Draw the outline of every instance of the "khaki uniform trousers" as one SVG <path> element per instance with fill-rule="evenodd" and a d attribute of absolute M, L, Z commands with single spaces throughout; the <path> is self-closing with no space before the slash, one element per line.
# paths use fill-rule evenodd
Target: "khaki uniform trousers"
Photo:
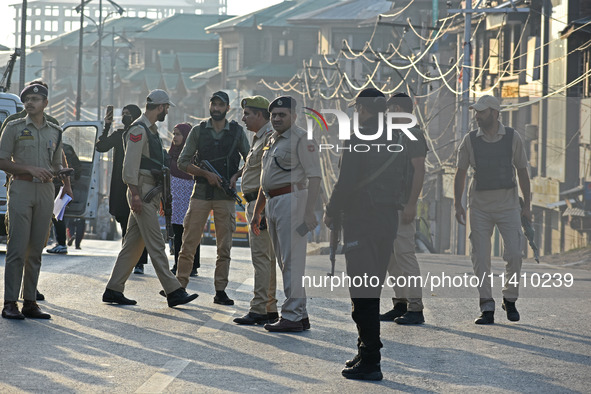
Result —
<path fill-rule="evenodd" d="M 491 271 L 491 237 L 496 224 L 503 239 L 504 251 L 503 257 L 505 261 L 505 279 L 502 291 L 503 297 L 512 302 L 518 300 L 519 286 L 508 282 L 513 281 L 519 281 L 522 263 L 522 240 L 523 234 L 521 228 L 520 209 L 514 209 L 498 212 L 487 212 L 470 207 L 470 221 L 471 231 L 470 235 L 471 247 L 471 257 L 475 275 L 482 280 L 478 289 L 480 297 L 480 311 L 495 311 L 495 302 L 493 298 L 491 282 L 489 275 Z"/>
<path fill-rule="evenodd" d="M 265 314 L 271 312 L 277 312 L 276 285 L 276 259 L 270 235 L 268 230 L 262 230 L 259 236 L 255 235 L 249 225 L 249 243 L 251 251 L 251 256 L 254 269 L 254 295 L 250 303 L 250 312 L 261 314 Z M 255 201 L 246 204 L 246 214 L 247 222 L 250 223 L 252 219 L 254 211 Z"/>
<path fill-rule="evenodd" d="M 184 230 L 182 238 L 182 244 L 177 263 L 177 277 L 182 286 L 187 288 L 196 250 L 200 242 L 209 214 L 213 209 L 217 251 L 216 266 L 214 276 L 215 291 L 222 291 L 226 289 L 228 282 L 231 257 L 232 235 L 236 228 L 235 200 L 204 200 L 191 198 L 187 212 L 183 222 Z"/>
<path fill-rule="evenodd" d="M 408 277 L 418 277 L 421 275 L 419 266 L 415 252 L 415 242 L 416 224 L 414 220 L 408 224 L 402 224 L 402 211 L 398 211 L 398 230 L 388 268 L 389 275 L 396 278 L 401 277 L 405 277 L 404 281 L 398 279 L 398 284 L 407 284 L 403 287 L 394 287 L 395 296 L 392 299 L 394 305 L 401 303 L 407 304 L 407 311 L 418 312 L 423 310 L 422 295 L 422 289 L 420 280 L 410 279 Z"/>
<path fill-rule="evenodd" d="M 282 271 L 285 299 L 281 309 L 281 316 L 291 321 L 299 321 L 309 316 L 306 307 L 306 295 L 302 280 L 305 272 L 307 237 L 299 235 L 295 229 L 304 222 L 305 209 L 308 191 L 305 189 L 267 199 L 266 206 L 266 216 L 273 246 L 279 266 Z"/>
<path fill-rule="evenodd" d="M 35 301 L 43 249 L 46 244 L 53 214 L 54 188 L 53 183 L 39 183 L 20 180 L 12 180 L 8 191 L 8 213 L 9 219 L 5 270 L 4 301 L 18 301 L 21 284 L 23 282 L 23 299 L 29 301 Z"/>
<path fill-rule="evenodd" d="M 115 263 L 111 277 L 106 287 L 115 291 L 124 292 L 125 284 L 143 251 L 145 246 L 158 278 L 167 295 L 181 287 L 179 282 L 170 271 L 168 259 L 165 250 L 165 244 L 158 220 L 158 213 L 160 209 L 160 195 L 158 194 L 148 203 L 143 202 L 141 213 L 130 212 L 126 233 L 123 241 L 123 245 Z M 151 183 L 144 182 L 140 187 L 142 197 L 155 186 Z M 128 190 L 127 195 L 128 202 L 131 207 L 131 194 Z M 139 177 L 143 180 L 148 177 Z"/>

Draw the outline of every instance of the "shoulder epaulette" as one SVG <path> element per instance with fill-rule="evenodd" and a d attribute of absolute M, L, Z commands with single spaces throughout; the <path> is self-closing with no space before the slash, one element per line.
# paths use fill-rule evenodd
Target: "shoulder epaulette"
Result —
<path fill-rule="evenodd" d="M 27 120 L 24 118 L 20 118 L 12 120 L 7 123 L 6 127 L 8 127 L 12 125 L 18 125 L 16 124 L 24 122 Z"/>
<path fill-rule="evenodd" d="M 46 121 L 47 124 L 51 127 L 52 127 L 60 132 L 62 132 L 62 128 L 58 125 L 52 122 L 48 121 Z"/>

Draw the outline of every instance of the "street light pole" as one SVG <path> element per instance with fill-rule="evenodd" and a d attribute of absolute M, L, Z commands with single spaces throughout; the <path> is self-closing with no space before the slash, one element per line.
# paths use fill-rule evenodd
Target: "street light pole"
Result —
<path fill-rule="evenodd" d="M 26 77 L 25 73 L 26 69 L 26 37 L 27 31 L 26 27 L 27 11 L 27 0 L 22 0 L 21 17 L 21 50 L 20 57 L 19 80 L 19 91 L 22 91 L 24 89 Z"/>
<path fill-rule="evenodd" d="M 98 69 L 97 92 L 97 120 L 101 120 L 101 94 L 102 88 L 101 83 L 102 61 L 102 39 L 103 35 L 102 16 L 102 0 L 99 0 L 99 17 L 97 29 L 98 35 Z"/>
<path fill-rule="evenodd" d="M 75 107 L 76 119 L 78 122 L 80 119 L 81 105 L 82 83 L 83 61 L 83 32 L 84 12 L 84 8 L 85 0 L 81 0 L 80 7 L 80 20 L 79 37 L 78 60 L 78 65 L 77 88 L 77 94 Z"/>

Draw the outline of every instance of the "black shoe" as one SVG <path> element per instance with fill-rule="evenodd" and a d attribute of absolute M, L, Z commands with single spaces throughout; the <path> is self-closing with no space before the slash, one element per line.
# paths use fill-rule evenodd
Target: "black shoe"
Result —
<path fill-rule="evenodd" d="M 177 265 L 175 264 L 171 270 L 171 271 L 175 276 L 177 272 Z"/>
<path fill-rule="evenodd" d="M 407 311 L 407 304 L 405 303 L 397 303 L 392 310 L 380 315 L 380 321 L 393 321 L 397 318 L 403 316 Z"/>
<path fill-rule="evenodd" d="M 134 269 L 133 273 L 136 274 L 144 274 L 144 269 L 143 265 L 139 264 Z"/>
<path fill-rule="evenodd" d="M 223 291 L 216 291 L 216 295 L 214 297 L 214 303 L 222 305 L 234 305 L 234 301 L 227 296 L 226 292 L 222 290 Z"/>
<path fill-rule="evenodd" d="M 306 318 L 304 318 L 300 321 L 302 322 L 303 330 L 309 330 L 311 326 L 310 327 L 310 322 L 308 317 Z"/>
<path fill-rule="evenodd" d="M 22 311 L 23 315 L 28 318 L 45 319 L 50 319 L 51 315 L 47 313 L 42 312 L 36 302 L 37 301 L 30 301 L 24 300 Z"/>
<path fill-rule="evenodd" d="M 190 277 L 194 277 L 198 276 L 198 272 L 197 269 L 192 269 L 190 273 Z"/>
<path fill-rule="evenodd" d="M 134 300 L 132 300 L 125 297 L 122 292 L 118 292 L 107 288 L 104 293 L 102 298 L 103 302 L 110 303 L 116 303 L 122 305 L 135 305 L 138 303 Z"/>
<path fill-rule="evenodd" d="M 279 320 L 279 316 L 278 312 L 268 312 L 267 314 L 268 322 L 272 324 Z"/>
<path fill-rule="evenodd" d="M 358 352 L 352 359 L 348 360 L 346 360 L 345 364 L 347 368 L 350 368 L 357 364 L 361 359 L 361 356 Z"/>
<path fill-rule="evenodd" d="M 415 312 L 409 311 L 402 316 L 395 319 L 394 322 L 398 324 L 405 325 L 413 325 L 420 324 L 424 323 L 424 316 L 422 311 Z"/>
<path fill-rule="evenodd" d="M 380 367 L 380 363 L 367 363 L 361 360 L 351 367 L 348 367 L 342 370 L 342 375 L 348 379 L 363 380 L 378 381 L 383 379 L 383 375 Z"/>
<path fill-rule="evenodd" d="M 167 295 L 168 306 L 171 307 L 188 303 L 196 299 L 199 296 L 196 293 L 189 295 L 184 288 L 181 287 Z"/>
<path fill-rule="evenodd" d="M 513 321 L 519 321 L 520 319 L 520 315 L 515 306 L 515 302 L 513 302 L 507 301 L 504 297 L 502 307 L 506 312 L 508 320 Z"/>
<path fill-rule="evenodd" d="M 36 291 L 36 301 L 43 301 L 45 300 L 45 296 L 37 290 Z"/>
<path fill-rule="evenodd" d="M 233 321 L 238 324 L 243 325 L 253 325 L 257 324 L 259 325 L 268 323 L 269 319 L 267 314 L 261 314 L 250 312 L 245 315 L 245 316 L 237 318 L 236 317 Z"/>
<path fill-rule="evenodd" d="M 485 311 L 481 313 L 481 314 L 473 323 L 483 325 L 488 324 L 494 324 L 494 311 Z"/>

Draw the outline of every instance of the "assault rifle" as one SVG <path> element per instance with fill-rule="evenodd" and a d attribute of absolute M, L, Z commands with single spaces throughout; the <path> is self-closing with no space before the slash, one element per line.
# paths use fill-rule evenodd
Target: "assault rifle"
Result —
<path fill-rule="evenodd" d="M 167 236 L 167 240 L 170 240 L 174 238 L 174 232 L 172 226 L 172 196 L 170 186 L 170 169 L 167 167 L 163 167 L 162 170 L 152 169 L 151 171 L 152 175 L 158 184 L 146 194 L 143 199 L 144 202 L 149 203 L 158 193 L 162 193 L 161 197 L 162 207 L 166 223 Z"/>
<path fill-rule="evenodd" d="M 525 235 L 534 254 L 534 258 L 538 264 L 540 258 L 539 254 L 539 249 L 535 243 L 534 239 L 535 235 L 535 231 L 531 223 L 525 216 L 521 216 L 521 221 L 523 230 Z M 521 207 L 523 208 L 524 202 L 521 196 L 519 199 Z"/>
<path fill-rule="evenodd" d="M 237 193 L 236 190 L 230 187 L 230 182 L 221 175 L 211 164 L 208 160 L 201 160 L 201 165 L 206 170 L 213 173 L 218 176 L 221 180 L 221 187 L 225 194 L 234 199 L 238 205 L 244 209 L 245 208 L 240 197 Z"/>
<path fill-rule="evenodd" d="M 340 240 L 341 227 L 340 214 L 338 218 L 334 218 L 332 224 L 330 228 L 329 256 L 331 264 L 331 272 L 326 274 L 328 276 L 334 276 L 335 267 L 336 261 L 336 255 Z"/>

